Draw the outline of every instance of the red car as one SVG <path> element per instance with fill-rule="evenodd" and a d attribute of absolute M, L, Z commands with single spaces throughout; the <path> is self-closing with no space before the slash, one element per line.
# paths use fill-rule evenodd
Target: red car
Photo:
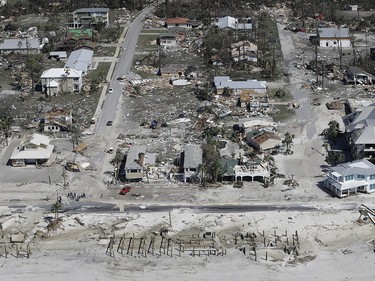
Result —
<path fill-rule="evenodd" d="M 126 195 L 129 191 L 130 193 L 131 188 L 132 187 L 126 186 L 120 190 L 119 194 L 122 195 Z"/>

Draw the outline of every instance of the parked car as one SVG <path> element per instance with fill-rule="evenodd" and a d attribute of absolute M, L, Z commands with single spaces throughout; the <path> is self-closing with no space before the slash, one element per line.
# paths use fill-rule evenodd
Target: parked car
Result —
<path fill-rule="evenodd" d="M 131 188 L 130 186 L 126 186 L 122 188 L 119 193 L 121 195 L 125 195 L 130 192 Z"/>
<path fill-rule="evenodd" d="M 112 126 L 113 125 L 113 121 L 107 121 L 106 125 L 108 126 Z"/>
<path fill-rule="evenodd" d="M 109 92 L 110 94 L 113 93 L 113 88 L 109 88 L 108 90 L 108 94 Z"/>

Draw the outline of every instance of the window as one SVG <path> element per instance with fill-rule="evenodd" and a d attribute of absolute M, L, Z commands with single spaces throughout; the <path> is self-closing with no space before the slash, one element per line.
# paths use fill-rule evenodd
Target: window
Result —
<path fill-rule="evenodd" d="M 348 181 L 353 180 L 354 176 L 353 178 L 353 175 L 347 175 L 349 176 L 345 176 L 345 181 Z"/>
<path fill-rule="evenodd" d="M 375 184 L 370 184 L 369 187 L 370 190 L 374 190 L 375 188 Z"/>
<path fill-rule="evenodd" d="M 365 175 L 358 174 L 357 177 L 359 179 L 365 179 Z"/>
<path fill-rule="evenodd" d="M 375 174 L 371 174 L 373 175 L 370 175 L 370 180 L 374 180 L 375 178 Z"/>

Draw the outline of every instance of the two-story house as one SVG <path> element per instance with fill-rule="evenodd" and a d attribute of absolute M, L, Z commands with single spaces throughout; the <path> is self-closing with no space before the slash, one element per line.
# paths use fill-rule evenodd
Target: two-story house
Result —
<path fill-rule="evenodd" d="M 361 159 L 363 158 L 375 163 L 375 103 L 368 106 L 359 108 L 354 112 L 347 115 L 343 117 L 343 122 L 345 126 L 345 131 L 349 144 L 351 148 L 351 152 L 353 159 Z"/>
<path fill-rule="evenodd" d="M 82 72 L 74 69 L 66 68 L 52 68 L 47 70 L 42 73 L 41 78 L 42 89 L 46 95 L 55 95 L 61 92 L 79 92 L 82 87 Z"/>
<path fill-rule="evenodd" d="M 69 28 L 80 28 L 84 26 L 93 27 L 97 25 L 99 23 L 103 23 L 107 28 L 109 25 L 109 8 L 83 8 L 75 10 L 72 14 L 73 16 L 73 22 L 72 22 L 68 24 Z"/>
<path fill-rule="evenodd" d="M 54 145 L 51 145 L 49 137 L 41 134 L 33 133 L 35 134 L 30 135 L 23 139 L 20 143 L 14 150 L 10 158 L 10 162 L 12 166 L 16 166 L 35 165 L 44 164 L 50 160 L 52 156 L 54 148 Z"/>
<path fill-rule="evenodd" d="M 132 145 L 129 150 L 125 157 L 125 164 L 124 169 L 125 179 L 128 181 L 142 181 L 145 173 L 147 173 L 147 170 L 145 171 L 146 168 L 151 168 L 155 166 L 156 158 L 157 153 L 148 153 L 146 150 L 146 146 L 140 145 Z"/>
<path fill-rule="evenodd" d="M 200 178 L 199 172 L 199 168 L 202 163 L 202 150 L 200 146 L 197 145 L 187 144 L 183 152 L 183 164 L 184 182 L 190 181 L 193 178 Z"/>
<path fill-rule="evenodd" d="M 257 54 L 258 50 L 257 45 L 254 44 L 249 41 L 245 40 L 246 41 L 240 41 L 236 43 L 231 44 L 231 54 L 234 61 L 237 62 L 242 61 L 246 61 L 257 62 Z"/>
<path fill-rule="evenodd" d="M 87 74 L 87 73 L 91 67 L 93 58 L 94 51 L 88 49 L 82 48 L 77 50 L 70 53 L 69 57 L 66 62 L 64 68 L 68 68 L 78 70 L 76 71 L 81 71 L 83 76 Z"/>
<path fill-rule="evenodd" d="M 356 194 L 359 192 L 370 193 L 375 192 L 375 165 L 368 161 L 364 159 L 360 160 L 357 160 L 353 162 L 345 163 L 341 164 L 337 166 L 333 167 L 324 180 L 324 186 L 333 192 L 337 196 L 341 198 L 352 194 Z"/>

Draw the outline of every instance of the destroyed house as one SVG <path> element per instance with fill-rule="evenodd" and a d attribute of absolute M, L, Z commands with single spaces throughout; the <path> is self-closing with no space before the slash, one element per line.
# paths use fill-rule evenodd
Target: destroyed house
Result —
<path fill-rule="evenodd" d="M 347 72 L 346 70 L 346 75 L 344 79 L 344 83 L 349 84 L 372 84 L 375 82 L 375 78 L 374 76 L 358 67 L 354 66 L 349 66 Z"/>
<path fill-rule="evenodd" d="M 69 130 L 69 126 L 73 124 L 72 110 L 54 109 L 44 114 L 44 132 L 52 132 L 67 131 Z"/>
<path fill-rule="evenodd" d="M 183 164 L 184 180 L 185 182 L 189 181 L 194 178 L 200 178 L 199 172 L 199 168 L 202 163 L 202 151 L 201 146 L 197 145 L 188 144 L 185 148 L 183 154 Z"/>
<path fill-rule="evenodd" d="M 360 159 L 352 162 L 340 164 L 340 165 L 332 167 L 330 172 L 327 175 L 324 180 L 324 186 L 333 192 L 337 196 L 341 198 L 348 196 L 352 194 L 357 194 L 358 192 L 369 193 L 375 192 L 375 165 L 372 163 L 364 159 Z"/>
<path fill-rule="evenodd" d="M 277 133 L 266 130 L 261 129 L 259 130 L 257 129 L 246 133 L 246 142 L 250 145 L 256 149 L 260 151 L 263 151 L 275 148 L 281 146 L 282 142 L 281 139 Z"/>
<path fill-rule="evenodd" d="M 50 160 L 52 156 L 54 148 L 54 145 L 51 146 L 49 137 L 39 134 L 35 133 L 32 135 L 30 135 L 23 139 L 19 145 L 15 148 L 10 158 L 10 162 L 12 166 L 16 166 L 35 165 L 43 164 Z"/>
<path fill-rule="evenodd" d="M 173 47 L 177 46 L 177 43 L 176 36 L 171 34 L 163 34 L 159 36 L 157 41 L 158 45 L 166 48 L 169 47 Z"/>
<path fill-rule="evenodd" d="M 168 64 L 170 65 L 166 65 L 159 68 L 157 75 L 162 76 L 174 76 L 172 77 L 180 76 L 184 76 L 186 71 L 187 67 L 186 65 L 174 64 Z"/>

